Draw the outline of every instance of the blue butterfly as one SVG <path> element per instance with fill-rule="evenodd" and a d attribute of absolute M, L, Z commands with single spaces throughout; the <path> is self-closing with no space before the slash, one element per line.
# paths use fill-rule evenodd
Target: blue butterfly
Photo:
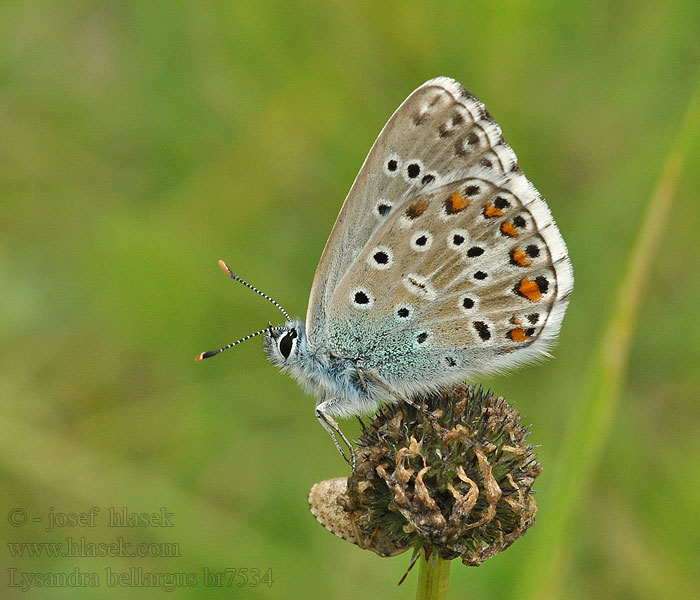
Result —
<path fill-rule="evenodd" d="M 478 376 L 509 369 L 545 355 L 556 340 L 573 286 L 573 274 L 566 246 L 545 202 L 523 174 L 500 129 L 483 104 L 453 79 L 440 77 L 424 83 L 405 100 L 388 121 L 370 151 L 342 207 L 319 262 L 311 290 L 306 321 L 291 319 L 279 304 L 231 272 L 222 261 L 221 266 L 232 277 L 273 302 L 285 315 L 284 325 L 265 328 L 218 350 L 200 354 L 197 359 L 206 358 L 257 335 L 264 334 L 264 350 L 270 362 L 294 377 L 316 398 L 315 415 L 348 461 L 334 434 L 340 435 L 354 459 L 351 445 L 333 418 L 372 413 L 380 403 L 418 403 L 427 394 Z"/>

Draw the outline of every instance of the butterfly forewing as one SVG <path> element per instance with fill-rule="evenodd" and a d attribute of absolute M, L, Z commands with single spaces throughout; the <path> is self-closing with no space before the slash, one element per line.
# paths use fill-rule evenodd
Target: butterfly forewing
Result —
<path fill-rule="evenodd" d="M 483 105 L 452 80 L 441 78 L 426 83 L 413 93 L 395 113 L 376 141 L 341 211 L 317 270 L 307 324 L 311 344 L 319 342 L 374 372 L 398 391 L 412 392 L 424 384 L 429 387 L 518 364 L 545 352 L 558 332 L 573 281 L 565 246 L 546 205 L 519 169 L 514 154 Z"/>
<path fill-rule="evenodd" d="M 392 213 L 396 213 L 415 195 L 422 191 L 436 188 L 458 179 L 467 168 L 479 166 L 494 174 L 505 173 L 516 165 L 515 155 L 503 141 L 500 130 L 481 103 L 451 78 L 440 77 L 427 82 L 412 93 L 397 110 L 385 126 L 370 151 L 345 201 L 331 233 L 316 271 L 310 297 L 306 323 L 307 334 L 312 343 L 323 344 L 330 301 L 340 280 L 347 272 L 370 237 Z"/>

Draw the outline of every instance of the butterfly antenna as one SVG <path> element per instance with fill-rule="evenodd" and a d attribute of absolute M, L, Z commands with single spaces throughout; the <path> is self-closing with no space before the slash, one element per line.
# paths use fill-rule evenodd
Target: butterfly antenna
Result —
<path fill-rule="evenodd" d="M 242 284 L 253 291 L 269 301 L 283 313 L 287 321 L 292 321 L 289 315 L 279 303 L 266 294 L 250 284 L 232 272 L 223 260 L 219 260 L 218 263 L 221 269 L 229 275 L 234 280 Z"/>
<path fill-rule="evenodd" d="M 252 338 L 269 331 L 271 334 L 274 329 L 270 324 L 268 327 L 255 332 L 248 335 L 238 340 L 218 349 L 201 353 L 195 357 L 196 362 L 213 356 L 237 345 Z"/>

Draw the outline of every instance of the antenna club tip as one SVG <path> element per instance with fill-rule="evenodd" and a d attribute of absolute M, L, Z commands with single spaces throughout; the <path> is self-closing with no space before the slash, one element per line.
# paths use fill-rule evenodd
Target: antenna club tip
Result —
<path fill-rule="evenodd" d="M 225 272 L 228 273 L 230 273 L 230 271 L 228 267 L 224 261 L 220 259 L 218 262 L 219 267 Z"/>
<path fill-rule="evenodd" d="M 195 357 L 195 361 L 199 362 L 200 361 L 207 357 L 207 352 L 202 352 Z"/>

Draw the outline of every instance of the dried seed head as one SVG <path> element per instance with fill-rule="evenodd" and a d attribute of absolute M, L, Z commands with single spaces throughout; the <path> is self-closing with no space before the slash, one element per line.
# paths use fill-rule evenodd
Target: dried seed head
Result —
<path fill-rule="evenodd" d="M 422 547 L 428 552 L 436 551 L 443 560 L 461 557 L 464 564 L 475 566 L 512 544 L 534 521 L 537 506 L 530 489 L 541 468 L 526 441 L 527 429 L 520 425 L 520 415 L 502 399 L 480 389 L 461 385 L 426 398 L 424 411 L 404 403 L 384 407 L 359 438 L 355 469 L 347 479 L 328 480 L 315 485 L 309 495 L 311 512 L 325 527 L 340 537 L 383 556 L 392 556 L 411 548 Z"/>

